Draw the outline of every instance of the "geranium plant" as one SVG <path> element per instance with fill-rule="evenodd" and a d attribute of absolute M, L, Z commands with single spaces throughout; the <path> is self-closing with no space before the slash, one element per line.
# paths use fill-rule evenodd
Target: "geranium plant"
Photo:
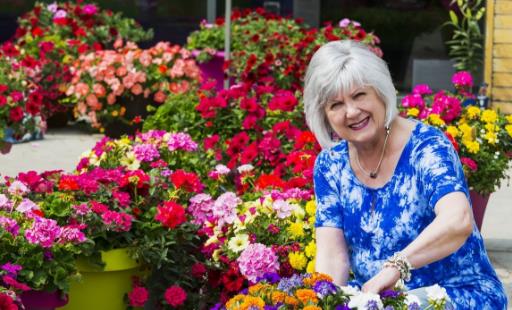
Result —
<path fill-rule="evenodd" d="M 199 70 L 195 62 L 190 56 L 190 52 L 177 45 L 172 45 L 167 42 L 161 42 L 148 49 L 142 49 L 130 41 L 125 46 L 120 39 L 115 45 L 116 50 L 109 50 L 99 51 L 82 56 L 72 65 L 73 78 L 70 86 L 66 92 L 72 102 L 76 102 L 75 112 L 77 116 L 87 118 L 93 127 L 101 129 L 105 124 L 114 120 L 121 120 L 126 123 L 140 123 L 147 112 L 145 106 L 151 103 L 156 104 L 163 103 L 169 94 L 186 92 L 199 80 Z M 139 106 L 132 107 L 127 103 L 135 98 L 143 101 L 133 103 Z M 136 110 L 130 114 L 126 113 L 129 108 Z"/>
<path fill-rule="evenodd" d="M 42 66 L 42 70 L 37 82 L 45 91 L 44 95 L 46 103 L 45 116 L 49 116 L 54 110 L 61 110 L 64 108 L 58 104 L 63 97 L 66 86 L 70 80 L 69 66 L 80 54 L 112 47 L 116 39 L 121 38 L 136 42 L 152 39 L 153 34 L 151 30 L 145 31 L 135 20 L 123 17 L 121 13 L 114 13 L 109 10 L 102 9 L 95 4 L 79 0 L 75 2 L 54 2 L 50 4 L 41 2 L 36 2 L 33 9 L 22 16 L 18 20 L 18 25 L 13 42 L 22 49 L 25 54 L 40 59 Z"/>
<path fill-rule="evenodd" d="M 3 54 L 0 54 L 0 69 L 3 73 L 0 77 L 0 140 L 5 140 L 11 143 L 38 138 L 41 138 L 47 127 L 41 117 L 41 111 L 43 107 L 43 102 L 42 89 L 30 82 L 30 77 L 37 76 L 41 69 L 39 61 L 29 56 L 17 58 L 19 51 L 12 45 L 7 44 L 3 46 Z"/>
<path fill-rule="evenodd" d="M 437 127 L 444 132 L 452 142 L 463 165 L 470 189 L 482 194 L 489 194 L 495 191 L 506 177 L 506 171 L 510 163 L 512 148 L 512 118 L 492 109 L 483 110 L 475 106 L 462 106 L 465 99 L 472 97 L 471 90 L 473 83 L 471 75 L 464 70 L 453 75 L 452 81 L 456 89 L 455 93 L 443 90 L 434 94 L 427 85 L 418 85 L 414 88 L 412 93 L 404 97 L 402 101 L 402 114 L 419 119 L 429 124 Z"/>

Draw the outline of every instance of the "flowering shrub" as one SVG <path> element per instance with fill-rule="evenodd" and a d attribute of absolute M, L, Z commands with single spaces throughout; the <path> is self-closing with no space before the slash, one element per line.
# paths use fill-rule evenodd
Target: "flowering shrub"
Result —
<path fill-rule="evenodd" d="M 70 85 L 66 92 L 76 104 L 75 113 L 80 117 L 86 117 L 94 128 L 101 128 L 102 124 L 118 119 L 128 123 L 140 123 L 147 112 L 145 106 L 139 107 L 139 115 L 130 115 L 130 119 L 125 118 L 126 109 L 130 107 L 126 102 L 136 97 L 142 98 L 148 102 L 160 103 L 164 102 L 169 94 L 186 92 L 199 80 L 199 70 L 189 52 L 176 45 L 172 45 L 167 42 L 161 42 L 146 50 L 141 49 L 129 41 L 124 47 L 122 41 L 118 41 L 115 45 L 116 50 L 105 50 L 81 56 L 72 66 L 73 77 Z M 145 103 L 136 102 L 140 105 Z"/>
<path fill-rule="evenodd" d="M 20 292 L 30 290 L 43 290 L 52 291 L 58 289 L 66 292 L 69 287 L 68 279 L 76 273 L 75 258 L 86 239 L 81 227 L 74 224 L 62 221 L 48 208 L 42 196 L 50 195 L 52 190 L 51 174 L 39 175 L 34 172 L 21 173 L 16 179 L 9 179 L 0 188 L 0 264 L 1 286 Z"/>
<path fill-rule="evenodd" d="M 307 64 L 315 51 L 323 44 L 331 40 L 350 39 L 367 43 L 380 57 L 383 53 L 377 46 L 379 39 L 374 35 L 365 31 L 359 23 L 344 19 L 337 28 L 329 25 L 319 30 L 315 28 L 308 29 L 299 21 L 274 15 L 261 9 L 256 10 L 232 11 L 232 53 L 228 67 L 228 75 L 234 78 L 238 81 L 253 82 L 272 80 L 281 88 L 293 90 L 301 90 Z M 188 39 L 187 48 L 202 50 L 197 59 L 203 61 L 213 54 L 224 46 L 224 20 L 220 17 L 215 24 L 209 24 L 202 22 L 198 31 L 192 33 Z"/>
<path fill-rule="evenodd" d="M 416 296 L 393 290 L 387 290 L 378 294 L 364 293 L 350 286 L 340 287 L 334 284 L 328 275 L 317 273 L 296 274 L 290 277 L 280 277 L 276 274 L 270 273 L 261 278 L 260 282 L 250 286 L 246 292 L 237 295 L 230 299 L 221 309 L 231 310 L 238 309 L 302 309 L 307 310 L 334 309 L 344 310 L 357 309 L 420 309 L 420 301 Z M 434 309 L 439 310 L 444 309 L 449 298 L 444 288 L 437 286 L 427 288 L 429 303 L 424 309 Z"/>
<path fill-rule="evenodd" d="M 473 97 L 470 91 L 473 85 L 472 77 L 468 72 L 460 71 L 453 76 L 452 81 L 457 91 L 453 93 L 442 90 L 434 95 L 428 85 L 418 85 L 414 88 L 412 93 L 402 99 L 402 114 L 419 119 L 442 130 L 452 142 L 460 157 L 470 188 L 482 194 L 488 194 L 493 192 L 500 186 L 501 182 L 506 176 L 506 171 L 510 163 L 512 148 L 512 117 L 504 115 L 498 111 L 488 109 L 482 110 L 475 106 L 462 107 L 462 103 L 465 99 Z"/>
<path fill-rule="evenodd" d="M 150 39 L 153 35 L 151 30 L 146 32 L 132 19 L 123 17 L 121 13 L 113 13 L 108 10 L 103 10 L 93 3 L 84 4 L 82 0 L 74 2 L 55 2 L 51 4 L 36 2 L 33 9 L 18 19 L 19 26 L 16 31 L 13 43 L 20 47 L 26 55 L 37 58 L 41 61 L 42 69 L 36 82 L 44 90 L 43 94 L 46 102 L 45 117 L 55 111 L 63 108 L 57 104 L 63 98 L 63 94 L 71 78 L 69 66 L 80 54 L 110 48 L 117 38 L 122 38 L 136 42 Z"/>
<path fill-rule="evenodd" d="M 20 52 L 13 46 L 11 46 L 9 56 L 0 54 L 0 70 L 6 74 L 0 75 L 0 140 L 7 140 L 11 143 L 41 136 L 47 127 L 41 118 L 41 111 L 43 108 L 43 99 L 40 88 L 29 82 L 29 78 L 38 74 L 40 70 L 40 63 L 34 58 L 27 56 L 19 60 L 15 57 L 12 57 Z"/>

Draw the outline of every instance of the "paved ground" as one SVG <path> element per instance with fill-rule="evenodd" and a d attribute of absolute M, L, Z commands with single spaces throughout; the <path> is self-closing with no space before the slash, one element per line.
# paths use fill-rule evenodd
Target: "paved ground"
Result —
<path fill-rule="evenodd" d="M 28 143 L 14 145 L 8 155 L 0 155 L 0 174 L 13 176 L 22 171 L 34 170 L 40 172 L 47 170 L 60 169 L 67 171 L 73 170 L 81 154 L 92 147 L 103 136 L 99 135 L 91 135 L 72 129 L 62 129 L 48 132 L 44 140 Z M 500 278 L 506 286 L 509 298 L 512 302 L 512 227 L 511 223 L 512 217 L 512 186 L 504 183 L 499 190 L 491 195 L 482 227 L 482 231 L 491 260 Z M 512 170 L 509 170 L 509 175 L 512 176 Z M 512 304 L 508 307 L 512 310 Z"/>

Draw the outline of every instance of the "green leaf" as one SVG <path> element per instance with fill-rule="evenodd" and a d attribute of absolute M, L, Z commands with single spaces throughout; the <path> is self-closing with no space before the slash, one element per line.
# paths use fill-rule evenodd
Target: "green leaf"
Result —
<path fill-rule="evenodd" d="M 453 24 L 458 25 L 458 18 L 454 11 L 450 11 L 449 14 L 450 14 L 450 18 Z"/>

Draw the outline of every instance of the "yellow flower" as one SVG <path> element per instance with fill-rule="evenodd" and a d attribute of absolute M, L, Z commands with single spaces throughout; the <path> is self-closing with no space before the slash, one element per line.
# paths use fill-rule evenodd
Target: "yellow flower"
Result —
<path fill-rule="evenodd" d="M 488 131 L 484 136 L 484 137 L 490 144 L 494 145 L 497 141 L 497 133 L 490 131 Z"/>
<path fill-rule="evenodd" d="M 471 119 L 475 119 L 480 116 L 480 108 L 473 106 L 471 106 L 467 108 L 466 113 L 468 118 Z"/>
<path fill-rule="evenodd" d="M 120 113 L 116 110 L 113 110 L 111 113 L 111 114 L 113 117 L 117 117 L 119 114 Z"/>
<path fill-rule="evenodd" d="M 314 290 L 308 289 L 298 289 L 295 293 L 296 297 L 304 304 L 306 304 L 310 302 L 317 303 L 318 301 L 318 299 Z"/>
<path fill-rule="evenodd" d="M 139 168 L 140 166 L 140 161 L 137 160 L 134 152 L 127 152 L 124 157 L 120 160 L 121 165 L 125 166 L 128 170 L 135 170 Z"/>
<path fill-rule="evenodd" d="M 499 131 L 499 126 L 495 125 L 497 124 L 490 123 L 486 123 L 488 124 L 484 124 L 486 125 L 484 126 L 486 130 L 490 132 L 494 132 Z"/>
<path fill-rule="evenodd" d="M 230 309 L 236 310 L 234 309 L 239 309 L 239 305 L 244 301 L 247 296 L 245 295 L 240 295 L 242 294 L 238 295 L 237 295 L 230 299 L 225 305 L 227 310 L 232 310 Z"/>
<path fill-rule="evenodd" d="M 433 114 L 435 113 L 431 114 L 430 114 L 427 119 L 428 123 L 433 125 L 436 126 L 441 126 L 445 125 L 445 123 L 443 119 L 437 114 Z"/>
<path fill-rule="evenodd" d="M 511 124 L 512 124 L 512 114 L 510 115 L 508 115 L 505 117 L 508 123 Z"/>
<path fill-rule="evenodd" d="M 505 129 L 511 138 L 512 136 L 512 125 L 507 125 L 506 124 Z"/>
<path fill-rule="evenodd" d="M 316 209 L 316 207 L 315 200 L 311 200 L 307 202 L 305 207 L 306 213 L 310 216 L 311 216 L 315 215 Z"/>
<path fill-rule="evenodd" d="M 465 145 L 469 152 L 474 154 L 478 153 L 478 152 L 480 148 L 480 144 L 476 141 L 462 140 L 463 144 Z"/>
<path fill-rule="evenodd" d="M 416 117 L 419 115 L 419 109 L 415 108 L 409 108 L 407 112 L 407 116 Z"/>
<path fill-rule="evenodd" d="M 487 109 L 483 111 L 481 117 L 482 121 L 489 123 L 493 123 L 496 122 L 497 118 L 497 113 L 493 110 Z"/>
<path fill-rule="evenodd" d="M 228 248 L 235 253 L 241 252 L 242 251 L 248 246 L 249 242 L 249 236 L 246 234 L 238 234 L 240 235 L 236 235 L 229 240 L 228 244 Z"/>
<path fill-rule="evenodd" d="M 296 204 L 291 204 L 291 205 L 293 208 L 292 214 L 298 219 L 302 220 L 305 217 L 306 213 L 304 209 L 300 206 Z"/>
<path fill-rule="evenodd" d="M 462 132 L 462 136 L 463 140 L 473 141 L 473 128 L 467 124 L 465 123 L 460 125 L 459 126 L 459 130 Z"/>
<path fill-rule="evenodd" d="M 297 239 L 302 237 L 305 236 L 304 227 L 304 226 L 303 222 L 293 222 L 295 223 L 292 223 L 288 226 L 287 231 L 292 235 L 290 236 L 294 239 Z"/>
<path fill-rule="evenodd" d="M 299 270 L 299 271 L 304 269 L 305 268 L 307 263 L 307 259 L 303 253 L 297 252 L 292 252 L 290 253 L 289 253 L 288 257 L 290 264 L 294 269 Z"/>
<path fill-rule="evenodd" d="M 316 251 L 316 245 L 314 241 L 312 241 L 306 246 L 305 251 L 305 253 L 307 257 L 311 258 L 315 257 Z"/>
<path fill-rule="evenodd" d="M 456 138 L 459 134 L 459 129 L 458 131 L 457 127 L 451 125 L 447 127 L 446 132 L 448 132 L 452 137 Z"/>
<path fill-rule="evenodd" d="M 308 218 L 308 222 L 310 225 L 314 225 L 315 221 L 316 221 L 316 217 L 314 216 Z"/>
<path fill-rule="evenodd" d="M 312 261 L 308 262 L 306 269 L 306 272 L 311 273 L 315 272 L 315 265 L 316 261 L 314 260 L 310 260 Z"/>

